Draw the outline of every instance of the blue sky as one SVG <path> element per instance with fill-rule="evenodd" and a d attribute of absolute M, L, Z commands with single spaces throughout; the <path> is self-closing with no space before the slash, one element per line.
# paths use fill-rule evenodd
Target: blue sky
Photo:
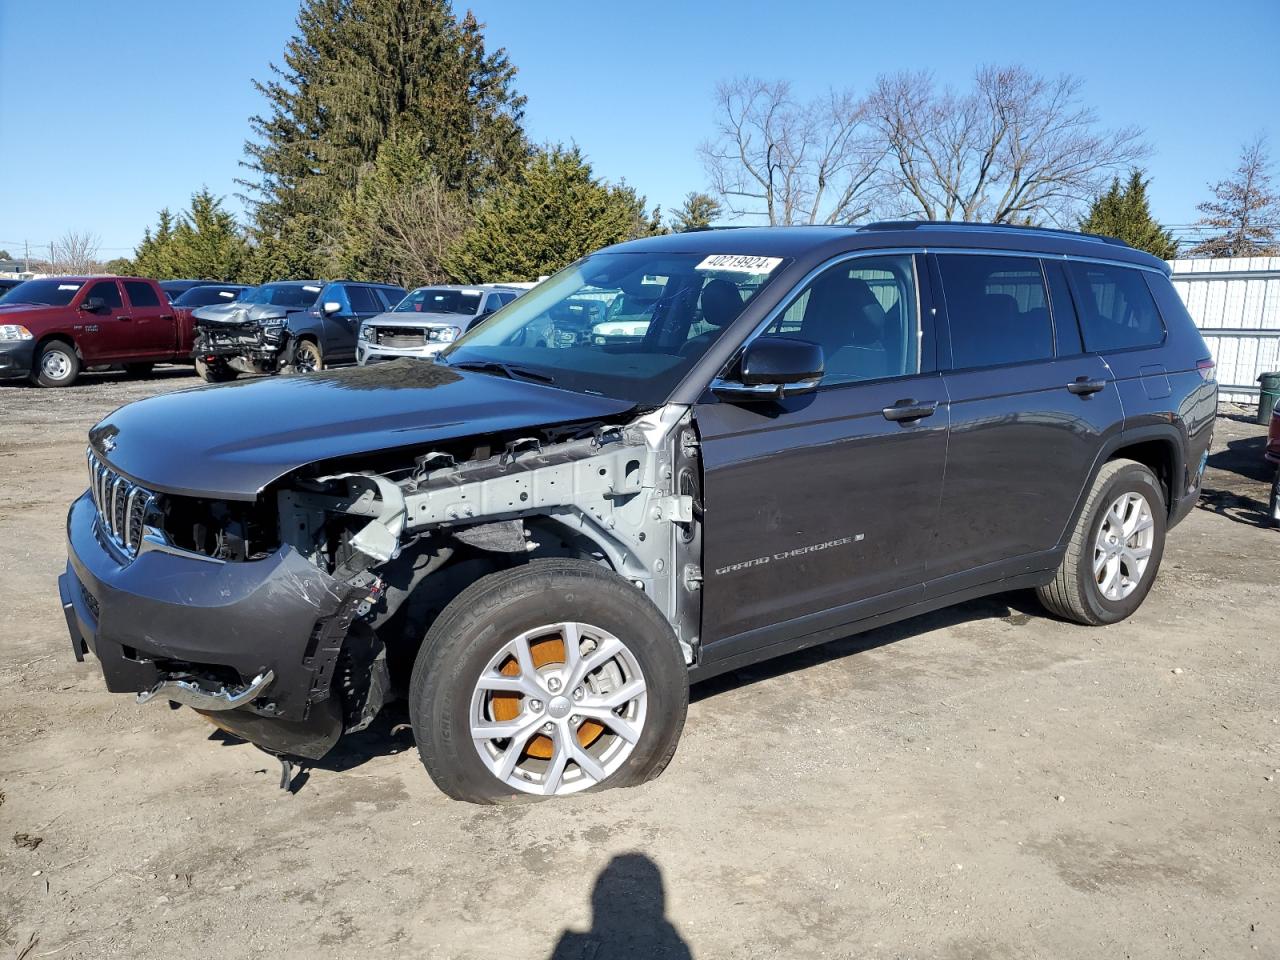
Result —
<path fill-rule="evenodd" d="M 1280 157 L 1280 17 L 1279 0 L 1204 3 L 1182 2 L 838 2 L 595 2 L 483 0 L 474 7 L 493 46 L 505 46 L 519 69 L 518 88 L 528 97 L 527 130 L 536 141 L 577 142 L 605 178 L 626 180 L 666 210 L 706 182 L 695 150 L 712 121 L 712 91 L 717 81 L 742 73 L 790 80 L 800 94 L 817 94 L 832 86 L 865 89 L 881 72 L 928 68 L 943 81 L 964 84 L 978 64 L 1019 62 L 1043 73 L 1074 72 L 1086 81 L 1084 94 L 1108 125 L 1138 124 L 1148 131 L 1154 212 L 1167 224 L 1189 224 L 1207 183 L 1230 173 L 1242 142 L 1261 130 L 1271 133 L 1274 156 Z M 160 207 L 181 208 L 199 186 L 232 195 L 249 116 L 262 107 L 250 79 L 264 77 L 292 31 L 296 2 L 282 0 L 0 0 L 0 246 L 18 254 L 17 241 L 44 243 L 71 228 L 98 233 L 104 257 L 129 253 Z"/>

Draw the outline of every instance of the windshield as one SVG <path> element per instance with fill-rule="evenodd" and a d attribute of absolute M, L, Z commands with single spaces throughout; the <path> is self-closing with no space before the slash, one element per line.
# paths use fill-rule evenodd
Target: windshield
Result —
<path fill-rule="evenodd" d="M 247 288 L 209 285 L 189 289 L 173 300 L 174 306 L 195 307 L 218 303 L 227 303 L 242 298 L 243 293 L 247 292 Z"/>
<path fill-rule="evenodd" d="M 636 252 L 597 254 L 574 264 L 492 315 L 462 338 L 443 355 L 443 362 L 458 366 L 489 366 L 494 372 L 551 383 L 561 388 L 657 405 L 665 401 L 671 390 L 785 263 L 782 258 Z M 620 320 L 626 322 L 629 336 L 616 338 L 607 332 Z"/>
<path fill-rule="evenodd" d="M 407 296 L 394 308 L 393 312 L 420 312 L 458 314 L 472 316 L 477 313 L 482 295 L 482 291 L 432 288 L 421 288 L 415 290 Z"/>
<path fill-rule="evenodd" d="M 55 306 L 63 306 L 69 304 L 83 284 L 79 281 L 47 280 L 26 280 L 10 290 L 0 298 L 0 302 L 39 304 Z"/>
<path fill-rule="evenodd" d="M 302 308 L 311 306 L 317 298 L 321 289 L 320 284 L 303 284 L 280 283 L 276 284 L 266 284 L 240 297 L 240 303 L 267 304 L 287 307 Z"/>

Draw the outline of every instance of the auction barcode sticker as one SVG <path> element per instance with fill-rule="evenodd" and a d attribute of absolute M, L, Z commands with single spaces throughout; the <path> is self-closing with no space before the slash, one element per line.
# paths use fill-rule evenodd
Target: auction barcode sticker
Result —
<path fill-rule="evenodd" d="M 697 265 L 695 269 L 702 271 L 723 271 L 753 274 L 768 274 L 782 262 L 782 258 L 744 255 L 726 255 L 710 255 Z"/>

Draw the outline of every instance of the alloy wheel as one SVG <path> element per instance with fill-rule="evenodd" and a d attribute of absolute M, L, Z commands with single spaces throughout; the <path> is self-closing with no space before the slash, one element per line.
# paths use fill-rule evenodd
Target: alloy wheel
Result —
<path fill-rule="evenodd" d="M 1096 585 L 1104 598 L 1113 602 L 1124 600 L 1137 588 L 1147 569 L 1154 544 L 1154 520 L 1149 502 L 1141 493 L 1127 491 L 1115 500 L 1104 515 L 1096 536 L 1093 559 L 1093 572 Z"/>
<path fill-rule="evenodd" d="M 503 784 L 518 791 L 548 796 L 575 793 L 605 780 L 627 761 L 645 729 L 647 698 L 646 680 L 636 657 L 619 638 L 600 628 L 586 623 L 564 622 L 537 627 L 513 638 L 492 657 L 473 687 L 469 712 L 471 737 L 482 762 Z"/>

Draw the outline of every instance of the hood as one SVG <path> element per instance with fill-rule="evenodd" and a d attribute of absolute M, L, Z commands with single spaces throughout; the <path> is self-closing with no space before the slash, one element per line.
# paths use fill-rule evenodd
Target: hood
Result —
<path fill-rule="evenodd" d="M 46 317 L 65 316 L 72 308 L 68 306 L 53 306 L 41 304 L 15 303 L 0 303 L 0 323 L 22 323 L 34 320 L 42 319 Z"/>
<path fill-rule="evenodd" d="M 251 304 L 235 301 L 227 303 L 212 304 L 192 309 L 192 315 L 196 320 L 212 325 L 234 325 L 260 321 L 264 319 L 281 317 L 306 309 L 301 307 L 288 307 L 272 304 Z"/>
<path fill-rule="evenodd" d="M 286 473 L 316 461 L 414 446 L 425 452 L 431 444 L 478 434 L 530 429 L 560 423 L 618 416 L 634 408 L 631 402 L 569 392 L 549 386 L 454 369 L 414 358 L 374 365 L 195 388 L 141 400 L 116 410 L 90 431 L 90 443 L 102 459 L 143 486 L 157 491 L 222 499 L 249 500 Z"/>
<path fill-rule="evenodd" d="M 422 312 L 386 312 L 374 316 L 364 321 L 364 324 L 382 326 L 418 327 L 430 325 L 442 325 L 453 326 L 465 329 L 474 318 L 472 315 L 452 313 Z"/>

